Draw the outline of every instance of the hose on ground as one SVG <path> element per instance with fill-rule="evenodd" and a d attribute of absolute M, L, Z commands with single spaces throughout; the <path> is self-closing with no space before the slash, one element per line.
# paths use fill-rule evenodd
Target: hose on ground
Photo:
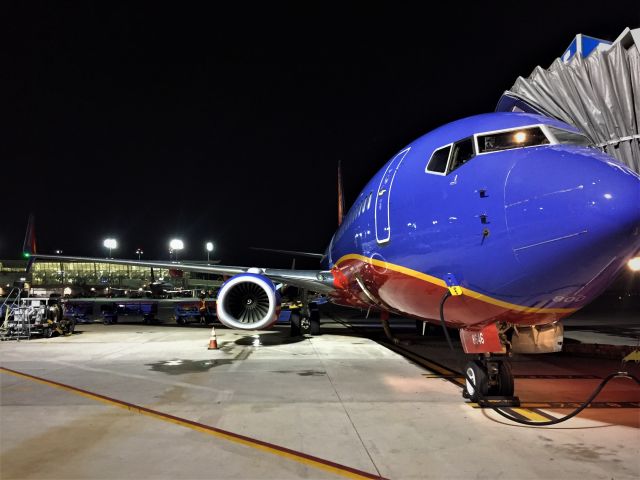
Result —
<path fill-rule="evenodd" d="M 537 422 L 538 421 L 530 421 L 517 418 L 503 411 L 500 407 L 488 405 L 487 406 L 503 417 L 513 422 L 529 426 L 536 426 L 538 427 L 555 425 L 566 421 L 574 417 L 588 407 L 607 384 L 615 378 L 626 378 L 635 381 L 640 387 L 640 379 L 637 377 L 626 372 L 613 372 L 603 379 L 590 396 L 578 407 L 567 415 L 553 420 Z M 444 315 L 444 306 L 447 299 L 451 297 L 451 293 L 447 290 L 440 303 L 440 321 L 451 350 L 455 351 L 447 330 Z M 481 401 L 485 398 L 476 387 L 475 382 L 467 373 L 466 369 L 463 369 L 465 380 L 470 384 L 474 391 L 478 393 L 479 400 Z"/>

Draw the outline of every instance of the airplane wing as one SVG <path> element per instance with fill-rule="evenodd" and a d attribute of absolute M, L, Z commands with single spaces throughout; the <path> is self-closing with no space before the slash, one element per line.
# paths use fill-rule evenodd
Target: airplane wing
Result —
<path fill-rule="evenodd" d="M 178 262 L 144 261 L 138 260 L 116 259 L 54 255 L 46 255 L 33 253 L 30 258 L 37 259 L 60 261 L 76 261 L 128 265 L 155 268 L 177 269 L 185 271 L 225 275 L 234 275 L 242 273 L 260 273 L 275 282 L 290 285 L 323 294 L 331 293 L 334 289 L 333 274 L 329 271 L 258 268 L 218 265 L 207 265 Z"/>

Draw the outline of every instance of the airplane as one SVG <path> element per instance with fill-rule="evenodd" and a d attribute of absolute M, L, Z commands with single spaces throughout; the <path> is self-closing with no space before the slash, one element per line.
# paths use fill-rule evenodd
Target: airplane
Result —
<path fill-rule="evenodd" d="M 488 395 L 513 396 L 514 380 L 508 363 L 502 360 L 510 352 L 542 353 L 560 351 L 563 335 L 561 320 L 594 300 L 640 250 L 640 175 L 592 145 L 589 139 L 569 124 L 538 114 L 498 112 L 473 116 L 449 123 L 413 141 L 394 155 L 366 185 L 332 237 L 324 254 L 311 254 L 321 260 L 318 270 L 277 269 L 44 255 L 30 252 L 33 259 L 105 262 L 230 275 L 218 293 L 217 318 L 227 327 L 245 330 L 266 329 L 276 321 L 280 302 L 278 283 L 301 288 L 303 305 L 301 321 L 320 323 L 308 305 L 307 292 L 321 294 L 337 305 L 376 310 L 385 326 L 393 313 L 458 329 L 464 353 L 479 355 L 464 368 L 468 380 L 462 395 L 474 401 Z"/>

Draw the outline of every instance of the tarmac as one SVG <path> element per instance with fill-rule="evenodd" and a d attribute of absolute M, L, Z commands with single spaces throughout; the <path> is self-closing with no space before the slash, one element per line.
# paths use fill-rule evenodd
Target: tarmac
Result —
<path fill-rule="evenodd" d="M 455 377 L 465 356 L 450 351 L 441 336 L 418 337 L 407 327 L 397 326 L 398 335 L 413 342 L 407 348 L 415 357 L 389 349 L 379 327 L 357 316 L 348 318 L 323 318 L 323 335 L 292 338 L 284 326 L 268 332 L 242 332 L 216 327 L 218 350 L 208 350 L 210 328 L 133 324 L 79 324 L 74 336 L 0 343 L 0 478 L 5 479 L 180 479 L 391 478 L 395 479 L 486 478 L 526 479 L 541 478 L 640 478 L 640 389 L 627 379 L 614 379 L 597 398 L 597 406 L 555 427 L 526 427 L 464 402 Z M 559 418 L 590 393 L 607 373 L 621 369 L 621 360 L 564 354 L 513 357 L 517 393 L 524 405 L 517 413 L 528 419 Z M 624 364 L 628 372 L 640 376 L 638 363 Z M 594 326 L 587 334 L 600 335 Z"/>

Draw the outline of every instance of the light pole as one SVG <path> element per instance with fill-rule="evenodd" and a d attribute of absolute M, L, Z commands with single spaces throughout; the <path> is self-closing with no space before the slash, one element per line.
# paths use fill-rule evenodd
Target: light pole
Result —
<path fill-rule="evenodd" d="M 117 241 L 112 238 L 108 238 L 104 240 L 103 245 L 103 246 L 109 250 L 109 257 L 107 258 L 112 258 L 111 254 L 112 250 L 117 248 Z"/>
<path fill-rule="evenodd" d="M 212 242 L 208 242 L 206 243 L 207 257 L 207 263 L 209 263 L 210 259 L 210 254 L 213 250 L 214 247 Z"/>
<path fill-rule="evenodd" d="M 175 260 L 178 261 L 178 251 L 183 249 L 184 248 L 184 244 L 182 240 L 178 239 L 172 239 L 169 244 L 170 248 L 175 254 Z"/>
<path fill-rule="evenodd" d="M 138 248 L 135 253 L 138 255 L 138 259 L 140 262 L 141 256 L 144 253 L 142 249 Z"/>

